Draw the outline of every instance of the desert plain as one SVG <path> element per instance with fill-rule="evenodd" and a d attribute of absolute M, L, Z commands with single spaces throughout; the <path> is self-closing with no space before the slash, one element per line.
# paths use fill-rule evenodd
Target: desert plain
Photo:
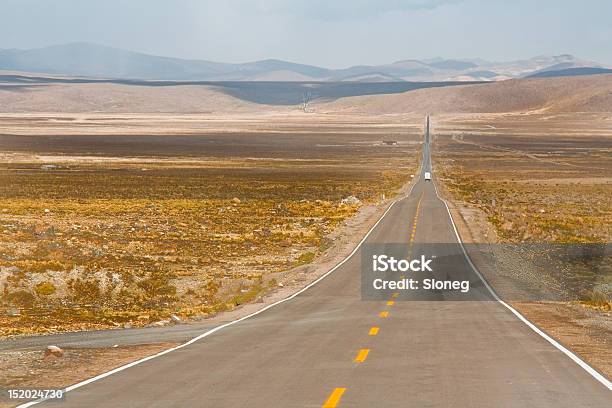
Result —
<path fill-rule="evenodd" d="M 409 185 L 420 164 L 425 115 L 431 115 L 434 177 L 450 204 L 464 242 L 494 244 L 531 242 L 609 244 L 612 232 L 612 75 L 597 75 L 592 77 L 515 80 L 498 83 L 416 90 L 398 94 L 350 97 L 315 102 L 307 109 L 242 101 L 211 87 L 153 88 L 118 85 L 58 85 L 25 90 L 0 89 L 0 285 L 0 335 L 12 338 L 65 331 L 156 326 L 199 321 L 260 303 L 277 292 L 306 285 L 322 272 L 321 261 L 341 252 L 339 246 L 357 242 L 383 209 Z M 538 299 L 515 301 L 518 310 L 608 376 L 612 373 L 611 269 L 603 268 L 595 274 L 574 277 L 576 286 L 587 280 L 584 291 L 565 301 Z M 0 385 L 39 384 L 51 373 L 57 376 L 53 386 L 64 386 L 113 366 L 169 346 L 162 342 L 141 347 L 119 347 L 119 351 L 74 349 L 72 362 L 42 360 L 40 349 L 7 350 L 0 352 L 4 366 L 17 367 L 0 375 Z M 502 291 L 507 282 L 490 275 L 485 276 Z M 540 276 L 530 274 L 522 284 L 536 284 Z M 70 364 L 89 367 L 86 371 L 70 370 Z M 77 102 L 89 94 L 87 108 Z"/>

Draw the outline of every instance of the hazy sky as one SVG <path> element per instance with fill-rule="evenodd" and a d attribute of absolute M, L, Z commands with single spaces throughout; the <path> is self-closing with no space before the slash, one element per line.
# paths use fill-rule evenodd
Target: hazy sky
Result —
<path fill-rule="evenodd" d="M 536 55 L 569 53 L 582 58 L 612 64 L 612 1 L 606 0 L 354 0 L 95 0 L 0 0 L 0 48 L 33 48 L 69 42 L 84 41 L 160 55 L 228 62 L 242 62 L 270 58 L 275 58 L 330 67 L 342 67 L 359 64 L 378 64 L 414 58 L 448 57 L 478 57 L 491 60 L 511 60 L 531 57 Z"/>

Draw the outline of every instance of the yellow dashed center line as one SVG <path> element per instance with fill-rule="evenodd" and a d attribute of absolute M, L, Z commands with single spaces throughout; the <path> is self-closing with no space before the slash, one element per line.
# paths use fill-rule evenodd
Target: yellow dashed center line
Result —
<path fill-rule="evenodd" d="M 414 219 L 413 217 L 412 230 L 410 236 L 410 245 L 413 242 L 415 237 L 417 226 L 419 215 L 420 206 L 422 201 L 423 195 L 423 193 L 422 193 L 417 204 L 417 206 L 415 212 Z"/>
<path fill-rule="evenodd" d="M 342 396 L 346 390 L 346 388 L 335 388 L 330 395 L 326 401 L 322 406 L 322 408 L 335 408 L 341 400 Z"/>
<path fill-rule="evenodd" d="M 357 355 L 354 360 L 354 362 L 360 363 L 364 362 L 367 358 L 370 351 L 369 349 L 360 349 Z"/>
<path fill-rule="evenodd" d="M 335 408 L 339 404 L 342 397 L 346 390 L 346 388 L 339 387 L 334 389 L 322 406 L 322 408 Z M 420 207 L 423 196 L 422 193 L 417 205 L 410 235 L 409 252 L 409 258 L 412 254 L 412 244 L 415 238 Z M 369 355 L 370 349 L 360 349 L 354 360 L 357 363 L 361 363 L 365 361 Z M 375 326 L 370 328 L 368 335 L 371 336 L 376 336 L 381 328 Z M 386 319 L 389 315 L 389 311 L 381 311 L 378 316 Z M 389 306 L 393 306 L 396 302 L 392 300 L 388 300 L 386 304 Z M 400 294 L 396 292 L 392 294 L 392 298 L 397 298 Z M 405 275 L 400 278 L 404 279 Z"/>

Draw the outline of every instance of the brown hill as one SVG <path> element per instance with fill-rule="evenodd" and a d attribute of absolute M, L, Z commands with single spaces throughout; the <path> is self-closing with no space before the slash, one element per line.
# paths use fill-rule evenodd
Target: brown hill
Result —
<path fill-rule="evenodd" d="M 7 113 L 86 113 L 97 112 L 120 113 L 203 113 L 248 112 L 260 110 L 260 105 L 241 100 L 226 94 L 211 86 L 138 86 L 104 83 L 86 83 L 82 84 L 56 84 L 6 85 L 0 86 L 0 112 Z"/>
<path fill-rule="evenodd" d="M 612 74 L 576 77 L 518 79 L 482 84 L 436 88 L 420 89 L 399 94 L 350 97 L 327 103 L 317 105 L 317 111 L 328 112 L 343 112 L 376 114 L 415 113 L 488 113 L 542 110 L 552 112 L 612 112 Z"/>
<path fill-rule="evenodd" d="M 543 110 L 553 112 L 612 112 L 612 73 L 588 76 L 547 78 L 518 79 L 474 85 L 462 85 L 420 89 L 393 94 L 346 97 L 329 102 L 319 102 L 313 105 L 316 112 L 342 112 L 372 114 L 399 113 L 487 113 Z M 256 89 L 244 95 L 230 95 L 232 89 L 209 85 L 152 86 L 109 83 L 0 83 L 0 112 L 9 113 L 89 113 L 93 112 L 128 113 L 233 113 L 271 111 L 296 109 L 298 105 L 274 106 L 276 99 L 282 101 L 283 87 Z M 264 93 L 269 98 L 267 105 L 246 100 Z"/>

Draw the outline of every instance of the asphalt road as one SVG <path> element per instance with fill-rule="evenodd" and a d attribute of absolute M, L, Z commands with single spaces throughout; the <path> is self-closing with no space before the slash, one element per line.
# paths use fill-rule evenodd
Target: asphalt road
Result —
<path fill-rule="evenodd" d="M 44 402 L 39 406 L 83 407 L 365 407 L 612 407 L 612 393 L 577 364 L 535 332 L 499 303 L 493 300 L 484 285 L 474 282 L 469 299 L 458 299 L 453 292 L 419 290 L 382 300 L 363 300 L 361 292 L 361 257 L 358 252 L 316 285 L 292 299 L 255 316 L 223 329 L 188 346 L 129 368 L 69 392 L 64 401 L 54 403 Z M 427 243 L 446 243 L 446 252 L 458 251 L 451 221 L 443 202 L 438 198 L 432 183 L 419 180 L 410 195 L 395 204 L 367 238 L 366 243 L 403 243 L 414 252 Z M 429 170 L 429 146 L 425 143 L 423 171 Z"/>

